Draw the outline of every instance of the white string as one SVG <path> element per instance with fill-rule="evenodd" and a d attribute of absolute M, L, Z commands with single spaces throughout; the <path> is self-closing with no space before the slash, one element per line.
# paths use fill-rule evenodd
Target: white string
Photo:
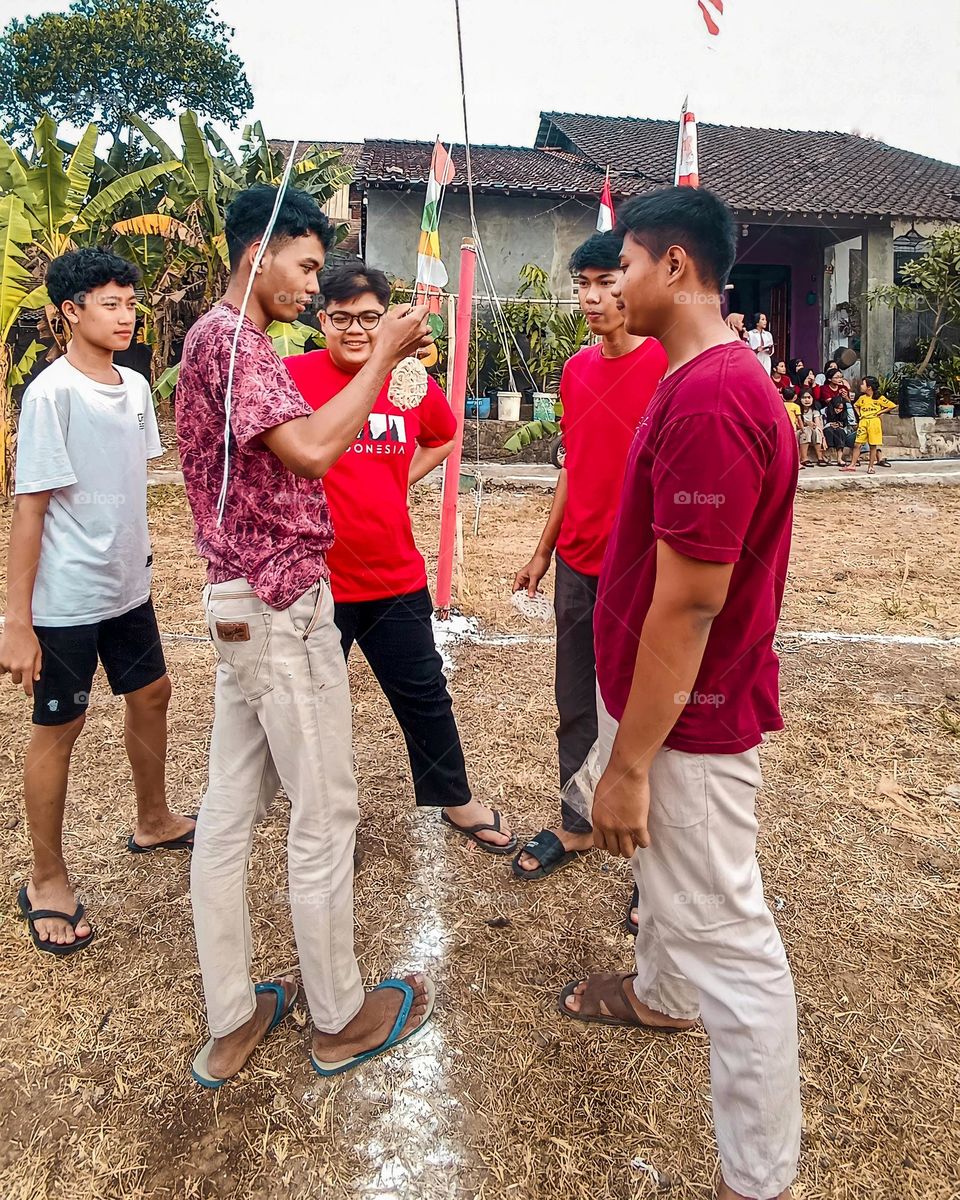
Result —
<path fill-rule="evenodd" d="M 267 249 L 290 177 L 299 143 L 294 139 L 277 194 L 272 211 L 253 262 L 243 298 L 231 347 L 224 404 L 225 412 L 224 437 L 224 465 L 222 485 L 218 501 L 217 518 L 218 527 L 223 522 L 228 484 L 231 428 L 230 423 L 234 374 L 238 344 L 247 307 L 259 267 Z"/>

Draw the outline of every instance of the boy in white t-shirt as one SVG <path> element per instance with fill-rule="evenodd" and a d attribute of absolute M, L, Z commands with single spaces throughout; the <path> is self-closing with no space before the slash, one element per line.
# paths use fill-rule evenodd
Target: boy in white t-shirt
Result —
<path fill-rule="evenodd" d="M 127 848 L 137 854 L 160 848 L 191 849 L 194 820 L 169 812 L 165 796 L 166 714 L 171 690 L 150 595 L 152 558 L 146 516 L 146 462 L 162 453 L 149 385 L 141 374 L 113 364 L 113 353 L 129 348 L 135 328 L 137 268 L 118 256 L 88 247 L 62 256 L 50 263 L 46 288 L 72 334 L 68 350 L 29 385 L 23 398 L 19 426 L 15 501 L 8 560 L 8 603 L 0 646 L 0 674 L 7 672 L 33 701 L 33 728 L 24 768 L 24 800 L 35 854 L 31 879 L 19 892 L 18 903 L 37 949 L 62 956 L 87 947 L 95 936 L 71 885 L 62 852 L 62 828 L 71 752 L 83 725 L 98 658 L 114 691 L 126 700 L 125 742 L 137 798 L 137 824 Z"/>

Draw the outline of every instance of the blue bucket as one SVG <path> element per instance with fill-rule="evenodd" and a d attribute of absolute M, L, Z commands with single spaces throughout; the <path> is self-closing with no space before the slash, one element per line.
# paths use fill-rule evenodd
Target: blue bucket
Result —
<path fill-rule="evenodd" d="M 471 397 L 466 399 L 465 406 L 465 413 L 466 417 L 473 418 L 487 419 L 490 417 L 491 405 L 490 397 Z"/>

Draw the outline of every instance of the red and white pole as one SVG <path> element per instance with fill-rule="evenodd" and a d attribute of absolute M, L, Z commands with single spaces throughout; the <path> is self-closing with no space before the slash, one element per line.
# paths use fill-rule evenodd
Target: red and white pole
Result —
<path fill-rule="evenodd" d="M 473 238 L 465 237 L 461 245 L 454 359 L 448 398 L 458 421 L 454 447 L 445 462 L 444 471 L 435 603 L 439 619 L 448 619 L 450 610 L 460 477 L 465 417 L 465 405 L 476 260 L 476 246 Z"/>

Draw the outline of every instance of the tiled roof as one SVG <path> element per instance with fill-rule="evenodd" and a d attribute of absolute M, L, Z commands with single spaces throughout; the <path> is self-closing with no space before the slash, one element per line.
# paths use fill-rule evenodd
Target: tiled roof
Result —
<path fill-rule="evenodd" d="M 603 172 L 578 154 L 559 151 L 545 151 L 528 147 L 511 147 L 487 145 L 471 145 L 471 163 L 474 185 L 476 189 L 530 193 L 582 194 L 596 196 L 602 186 Z M 366 140 L 357 164 L 355 179 L 361 185 L 397 187 L 426 183 L 433 147 L 432 141 Z M 465 152 L 462 144 L 449 147 L 456 169 L 456 175 L 450 187 L 460 189 L 466 186 Z"/>
<path fill-rule="evenodd" d="M 363 144 L 359 143 L 328 141 L 320 141 L 313 143 L 302 140 L 298 147 L 297 158 L 298 162 L 302 160 L 310 149 L 315 145 L 324 150 L 335 150 L 340 152 L 343 165 L 353 170 L 363 148 Z M 278 151 L 286 158 L 292 146 L 292 140 L 285 140 L 269 139 L 269 145 L 274 151 Z"/>
<path fill-rule="evenodd" d="M 852 134 L 697 124 L 700 180 L 723 196 L 735 209 L 800 214 L 901 217 L 960 220 L 960 167 Z M 535 146 L 579 153 L 600 169 L 610 166 L 615 194 L 635 194 L 673 182 L 678 126 L 674 121 L 543 112 Z"/>

